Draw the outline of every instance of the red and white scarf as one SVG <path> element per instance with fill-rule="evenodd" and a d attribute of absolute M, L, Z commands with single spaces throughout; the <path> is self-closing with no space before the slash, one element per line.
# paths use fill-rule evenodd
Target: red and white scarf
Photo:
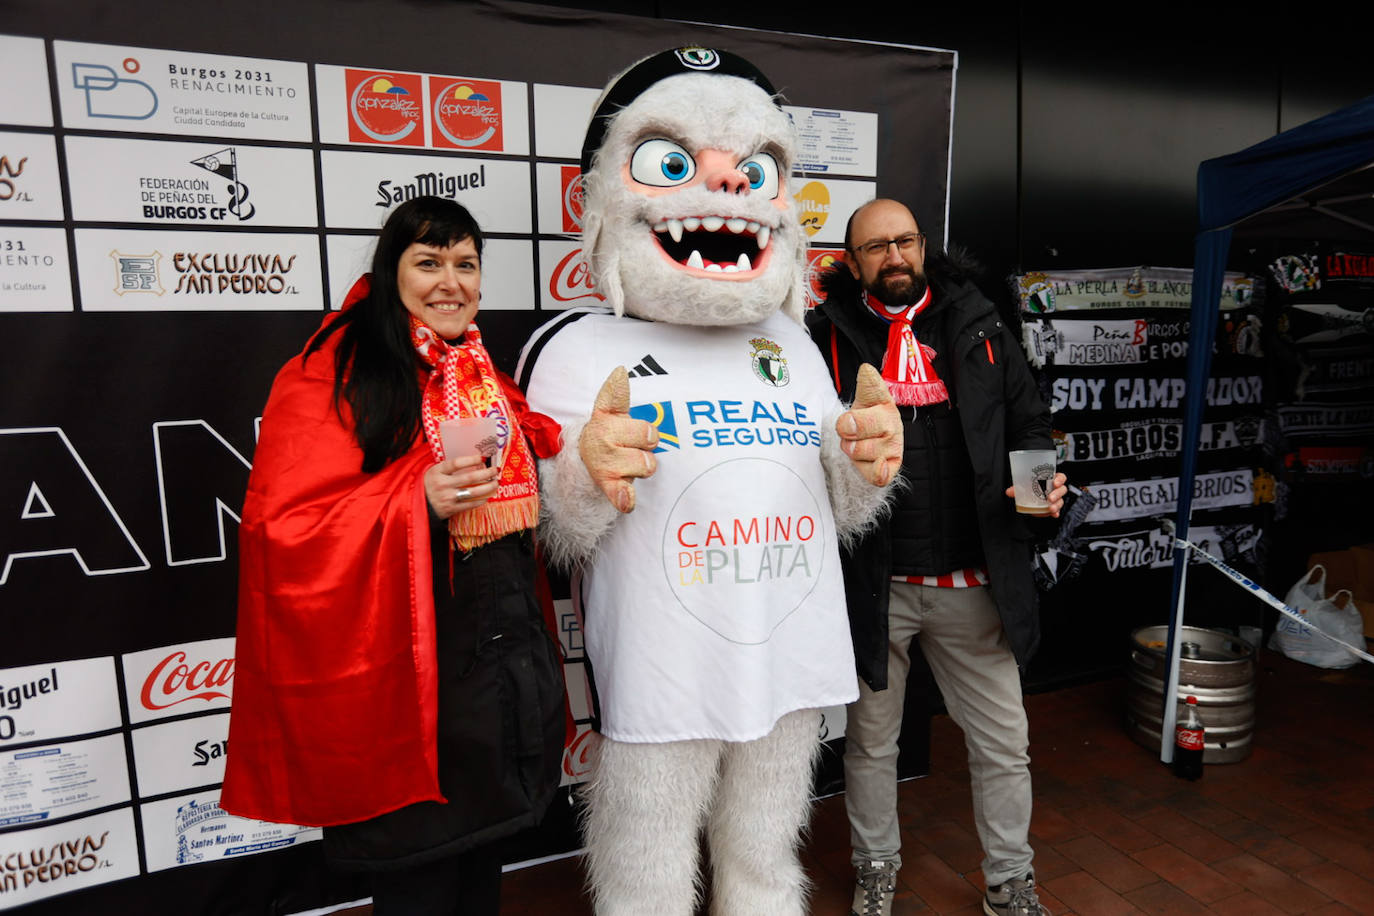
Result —
<path fill-rule="evenodd" d="M 497 490 L 484 505 L 450 516 L 449 529 L 453 545 L 465 552 L 514 532 L 535 527 L 539 517 L 538 487 L 534 459 L 528 448 L 518 419 L 502 390 L 500 381 L 475 324 L 469 325 L 462 341 L 451 345 L 413 315 L 409 316 L 412 343 L 420 357 L 432 370 L 422 393 L 422 421 L 426 439 L 436 462 L 445 460 L 439 424 L 449 418 L 496 416 L 500 421 L 503 457 Z"/>
<path fill-rule="evenodd" d="M 896 404 L 923 406 L 948 401 L 948 393 L 945 385 L 939 378 L 931 362 L 937 351 L 916 341 L 911 327 L 913 319 L 931 303 L 931 291 L 928 287 L 921 299 L 914 305 L 896 310 L 870 298 L 865 290 L 862 294 L 862 302 L 880 318 L 889 324 L 888 342 L 881 374 L 889 389 Z"/>

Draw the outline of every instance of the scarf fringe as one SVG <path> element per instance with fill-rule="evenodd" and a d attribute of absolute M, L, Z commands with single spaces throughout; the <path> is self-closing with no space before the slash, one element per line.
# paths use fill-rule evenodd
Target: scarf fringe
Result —
<path fill-rule="evenodd" d="M 884 379 L 896 405 L 925 406 L 948 401 L 947 389 L 942 380 L 922 382 L 902 382 L 889 379 Z"/>
<path fill-rule="evenodd" d="M 540 511 L 538 494 L 486 504 L 475 509 L 459 513 L 449 519 L 449 528 L 452 545 L 460 550 L 469 551 L 517 531 L 536 527 Z"/>

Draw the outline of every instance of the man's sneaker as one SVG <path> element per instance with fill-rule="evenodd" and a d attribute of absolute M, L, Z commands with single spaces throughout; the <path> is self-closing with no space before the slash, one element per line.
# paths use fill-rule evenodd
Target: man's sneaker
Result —
<path fill-rule="evenodd" d="M 1010 879 L 1002 884 L 988 887 L 982 908 L 987 916 L 1050 916 L 1050 911 L 1041 905 L 1036 894 L 1033 874 L 1028 872 L 1024 879 Z"/>
<path fill-rule="evenodd" d="M 873 860 L 857 866 L 856 885 L 852 906 L 851 916 L 891 916 L 897 870 L 897 863 L 890 861 Z"/>

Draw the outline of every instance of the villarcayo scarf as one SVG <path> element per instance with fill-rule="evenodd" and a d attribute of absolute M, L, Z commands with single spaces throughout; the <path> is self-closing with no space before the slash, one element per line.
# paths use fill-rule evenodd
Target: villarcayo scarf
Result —
<path fill-rule="evenodd" d="M 923 406 L 948 401 L 948 394 L 945 384 L 939 378 L 931 361 L 936 350 L 917 341 L 912 330 L 912 320 L 931 303 L 931 290 L 927 288 L 922 298 L 912 306 L 896 309 L 870 298 L 867 293 L 863 292 L 863 301 L 873 312 L 889 324 L 888 342 L 881 373 L 896 404 Z"/>
<path fill-rule="evenodd" d="M 449 529 L 453 545 L 465 552 L 516 531 L 535 528 L 539 517 L 539 498 L 534 460 L 529 450 L 517 416 L 502 391 L 498 375 L 483 344 L 476 324 L 470 324 L 461 342 L 450 345 L 416 317 L 410 316 L 411 339 L 420 357 L 432 369 L 422 395 L 422 420 L 427 442 L 436 461 L 445 460 L 439 424 L 447 418 L 497 416 L 500 426 L 500 448 L 501 471 L 496 492 L 484 505 L 450 516 Z"/>

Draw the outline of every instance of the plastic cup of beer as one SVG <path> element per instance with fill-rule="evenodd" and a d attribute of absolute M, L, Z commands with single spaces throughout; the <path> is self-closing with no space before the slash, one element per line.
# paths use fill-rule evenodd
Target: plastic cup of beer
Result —
<path fill-rule="evenodd" d="M 1022 514 L 1044 516 L 1050 513 L 1049 495 L 1053 487 L 1056 453 L 1054 449 L 1027 449 L 1010 451 L 1009 456 L 1016 511 Z"/>

